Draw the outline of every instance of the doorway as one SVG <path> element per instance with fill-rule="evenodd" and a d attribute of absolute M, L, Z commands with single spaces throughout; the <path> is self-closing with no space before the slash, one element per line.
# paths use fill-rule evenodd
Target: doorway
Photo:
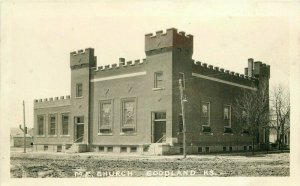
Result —
<path fill-rule="evenodd" d="M 75 136 L 74 143 L 79 143 L 83 142 L 84 132 L 84 117 L 82 116 L 78 117 L 75 117 Z"/>
<path fill-rule="evenodd" d="M 152 143 L 162 143 L 166 142 L 166 113 L 164 112 L 155 112 L 152 114 L 153 122 L 153 127 L 152 132 L 153 130 L 152 137 Z"/>

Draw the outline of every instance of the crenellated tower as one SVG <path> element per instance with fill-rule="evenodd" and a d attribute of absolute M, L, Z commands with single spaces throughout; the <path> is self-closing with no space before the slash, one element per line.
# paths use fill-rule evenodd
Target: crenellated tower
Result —
<path fill-rule="evenodd" d="M 70 122 L 74 127 L 71 133 L 74 137 L 74 143 L 78 143 L 89 144 L 89 115 L 90 93 L 90 74 L 91 68 L 96 67 L 97 62 L 94 53 L 94 49 L 88 48 L 84 50 L 80 50 L 76 52 L 71 52 L 70 55 L 71 80 L 71 118 Z"/>

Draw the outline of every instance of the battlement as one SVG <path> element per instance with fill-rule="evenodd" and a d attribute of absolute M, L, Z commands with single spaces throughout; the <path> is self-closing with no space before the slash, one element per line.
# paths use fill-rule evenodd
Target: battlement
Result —
<path fill-rule="evenodd" d="M 232 80 L 237 80 L 254 82 L 258 81 L 256 77 L 251 77 L 247 75 L 242 74 L 228 70 L 224 69 L 225 68 L 214 67 L 213 65 L 209 65 L 205 63 L 203 63 L 199 61 L 194 62 L 194 68 L 193 66 L 194 72 L 203 74 L 204 75 L 208 75 L 217 78 L 224 78 L 231 81 Z"/>
<path fill-rule="evenodd" d="M 146 64 L 146 59 L 138 59 L 131 61 L 129 61 L 125 62 L 125 58 L 119 58 L 119 63 L 115 63 L 108 65 L 96 67 L 90 68 L 95 72 L 97 72 L 113 70 L 122 69 L 130 67 L 140 66 L 141 65 Z"/>
<path fill-rule="evenodd" d="M 165 34 L 162 30 L 156 32 L 156 35 L 155 35 L 151 33 L 145 35 L 145 50 L 146 54 L 150 51 L 166 48 L 183 48 L 187 50 L 191 51 L 191 55 L 193 51 L 193 36 L 189 34 L 187 36 L 184 31 L 179 32 L 178 33 L 176 28 L 171 28 L 167 30 Z"/>
<path fill-rule="evenodd" d="M 35 109 L 40 108 L 59 107 L 58 106 L 71 106 L 70 95 L 66 95 L 68 96 L 53 97 L 41 99 L 35 99 L 34 102 L 34 107 Z"/>
<path fill-rule="evenodd" d="M 57 101 L 66 100 L 70 99 L 70 95 L 66 95 L 68 96 L 53 97 L 41 99 L 35 99 L 34 102 L 37 103 L 37 102 L 41 103 Z"/>
<path fill-rule="evenodd" d="M 80 67 L 93 67 L 97 66 L 97 58 L 98 57 L 94 56 L 94 49 L 92 48 L 87 48 L 84 50 L 80 50 L 71 52 L 70 55 L 70 65 L 71 69 L 77 68 Z"/>
<path fill-rule="evenodd" d="M 254 59 L 250 58 L 248 60 L 248 67 L 245 68 L 245 75 L 247 75 L 251 77 L 260 78 L 270 78 L 270 65 L 265 64 L 260 61 L 255 61 L 254 63 Z"/>

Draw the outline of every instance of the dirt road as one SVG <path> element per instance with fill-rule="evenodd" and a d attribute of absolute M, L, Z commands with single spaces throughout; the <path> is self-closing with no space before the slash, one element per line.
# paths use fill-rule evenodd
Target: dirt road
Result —
<path fill-rule="evenodd" d="M 56 153 L 30 152 L 25 154 L 20 152 L 11 152 L 11 177 L 41 177 L 57 177 L 61 178 L 74 177 L 114 177 L 131 176 L 135 177 L 158 176 L 219 176 L 223 177 L 232 176 L 289 176 L 290 167 L 289 153 L 269 154 L 263 155 L 249 156 L 245 155 L 241 156 L 225 155 L 192 155 L 183 160 L 181 156 L 133 156 L 100 155 L 95 153 L 68 154 L 60 153 Z"/>

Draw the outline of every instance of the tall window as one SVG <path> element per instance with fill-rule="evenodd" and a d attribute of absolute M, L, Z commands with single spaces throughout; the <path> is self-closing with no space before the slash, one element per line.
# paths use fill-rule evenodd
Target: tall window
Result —
<path fill-rule="evenodd" d="M 68 135 L 68 131 L 69 121 L 69 115 L 67 114 L 63 114 L 62 117 L 62 134 L 64 135 Z"/>
<path fill-rule="evenodd" d="M 56 119 L 55 115 L 50 115 L 49 118 L 49 135 L 55 135 L 56 133 Z"/>
<path fill-rule="evenodd" d="M 100 104 L 100 119 L 99 132 L 102 133 L 111 133 L 112 127 L 112 103 L 109 99 L 108 101 L 101 101 Z"/>
<path fill-rule="evenodd" d="M 44 135 L 44 116 L 37 116 L 37 121 L 38 127 L 37 125 L 38 129 L 38 135 Z"/>
<path fill-rule="evenodd" d="M 225 105 L 224 108 L 224 119 L 223 117 L 224 121 L 224 126 L 227 127 L 231 127 L 231 106 L 229 105 Z"/>
<path fill-rule="evenodd" d="M 83 89 L 82 87 L 82 83 L 78 83 L 77 85 L 76 83 L 76 97 L 82 97 L 82 93 Z"/>
<path fill-rule="evenodd" d="M 122 132 L 134 132 L 136 129 L 136 110 L 135 99 L 133 98 L 131 99 L 126 99 L 122 100 Z"/>
<path fill-rule="evenodd" d="M 202 102 L 201 107 L 201 124 L 204 125 L 209 126 L 210 124 L 210 103 L 208 102 Z"/>
<path fill-rule="evenodd" d="M 154 77 L 154 88 L 163 88 L 164 87 L 163 84 L 163 72 L 155 72 Z"/>

